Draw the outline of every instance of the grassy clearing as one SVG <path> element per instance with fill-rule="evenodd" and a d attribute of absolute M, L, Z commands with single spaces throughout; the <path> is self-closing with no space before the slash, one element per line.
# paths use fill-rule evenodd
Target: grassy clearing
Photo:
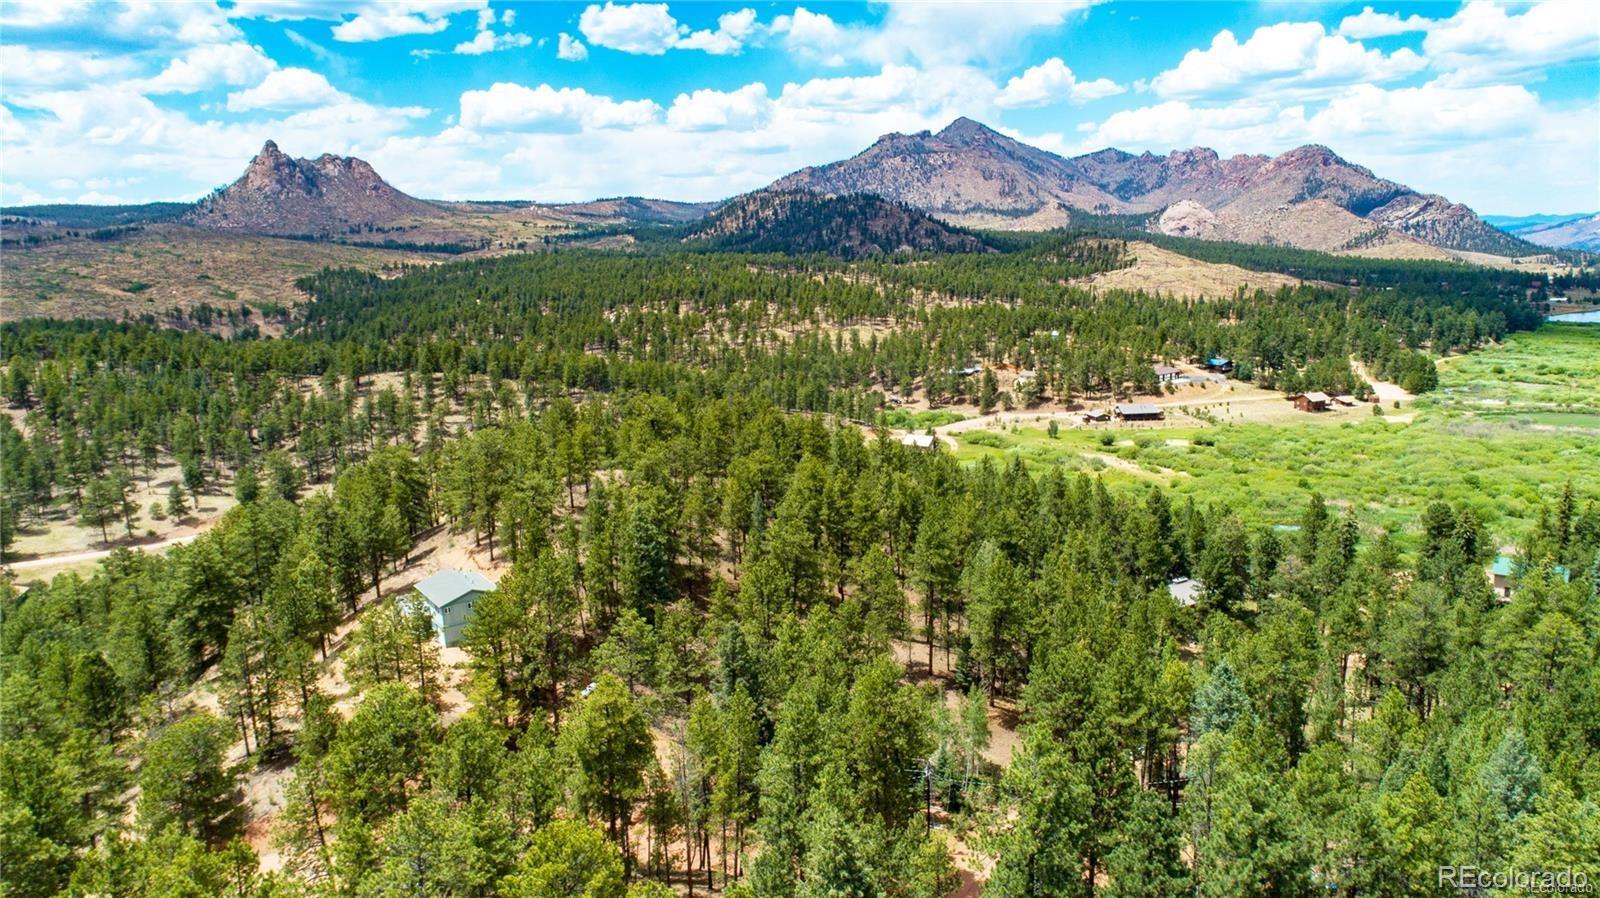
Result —
<path fill-rule="evenodd" d="M 968 416 L 963 413 L 948 409 L 924 410 L 920 411 L 896 408 L 885 411 L 883 417 L 887 426 L 894 429 L 920 431 L 932 427 L 938 427 L 963 420 Z"/>
<path fill-rule="evenodd" d="M 1355 510 L 1366 523 L 1393 530 L 1408 529 L 1434 498 L 1472 506 L 1499 539 L 1517 538 L 1569 479 L 1582 494 L 1600 495 L 1600 326 L 1548 325 L 1535 334 L 1518 334 L 1505 344 L 1443 366 L 1441 391 L 1417 401 L 1415 422 L 1402 424 L 1377 418 L 1280 424 L 1243 423 L 1145 430 L 1064 428 L 1052 439 L 1042 427 L 1020 426 L 1004 431 L 978 431 L 958 435 L 961 459 L 1020 457 L 1029 467 L 1100 471 L 1113 484 L 1164 483 L 1179 496 L 1232 505 L 1251 524 L 1293 523 L 1312 490 Z"/>
<path fill-rule="evenodd" d="M 1547 324 L 1536 333 L 1515 335 L 1503 345 L 1454 360 L 1441 370 L 1441 389 L 1427 399 L 1429 405 L 1454 417 L 1489 418 L 1506 422 L 1595 428 L 1600 422 L 1600 327 L 1589 324 Z"/>
<path fill-rule="evenodd" d="M 150 508 L 154 503 L 164 509 L 170 488 L 181 481 L 180 468 L 170 461 L 152 472 L 136 471 L 130 496 L 136 509 L 131 537 L 123 521 L 114 519 L 106 528 L 112 543 L 103 542 L 100 527 L 82 524 L 74 513 L 70 494 L 62 494 L 44 515 L 25 519 L 9 552 L 10 557 L 25 559 L 72 554 L 121 546 L 134 546 L 189 533 L 220 517 L 238 503 L 227 483 L 212 483 L 195 507 L 193 496 L 185 492 L 191 510 L 181 519 L 151 517 Z"/>

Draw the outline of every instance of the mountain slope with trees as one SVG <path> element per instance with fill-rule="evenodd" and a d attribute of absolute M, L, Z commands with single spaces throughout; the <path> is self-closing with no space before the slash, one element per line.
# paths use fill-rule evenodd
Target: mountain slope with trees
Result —
<path fill-rule="evenodd" d="M 1008 251 L 831 256 L 657 248 L 630 254 L 565 249 L 420 266 L 387 278 L 343 268 L 301 280 L 312 301 L 283 315 L 284 336 L 267 337 L 243 321 L 230 338 L 143 321 L 21 321 L 0 325 L 0 553 L 18 529 L 74 517 L 110 536 L 139 522 L 127 484 L 161 466 L 176 469 L 161 515 L 179 515 L 227 490 L 238 505 L 165 555 L 117 549 L 91 570 L 24 584 L 0 576 L 0 885 L 6 895 L 567 898 L 946 896 L 970 875 L 989 898 L 1428 894 L 1443 863 L 1539 870 L 1591 864 L 1600 843 L 1600 685 L 1600 494 L 1524 469 L 1504 509 L 1424 497 L 1402 527 L 1381 530 L 1350 497 L 1317 495 L 1314 464 L 1295 464 L 1301 492 L 1288 521 L 1260 521 L 1249 508 L 1098 470 L 975 461 L 901 442 L 888 395 L 918 393 L 934 405 L 994 398 L 993 368 L 1030 368 L 1052 396 L 1103 401 L 1156 391 L 1154 361 L 1228 356 L 1235 378 L 1291 391 L 1351 384 L 1351 358 L 1421 393 L 1437 385 L 1434 355 L 1462 353 L 1541 323 L 1520 273 L 1455 265 L 1386 262 L 1216 242 L 1203 247 L 1243 267 L 1314 269 L 1322 282 L 1196 302 L 1072 283 L 1127 264 L 1119 236 L 1056 234 L 996 239 Z M 445 539 L 501 574 L 447 654 L 410 584 L 435 568 Z M 1505 543 L 1517 546 L 1513 596 L 1497 598 L 1484 571 Z M 1103 431 L 1107 451 L 1136 450 L 1154 434 L 1130 427 Z M 1537 430 L 1575 458 L 1594 450 L 1588 437 Z M 1201 583 L 1191 604 L 1170 591 L 1180 576 Z"/>
<path fill-rule="evenodd" d="M 804 191 L 766 190 L 738 196 L 695 225 L 687 240 L 706 242 L 719 249 L 745 252 L 824 253 L 846 259 L 888 255 L 900 252 L 992 252 L 978 236 L 942 223 L 906 205 L 866 194 L 844 196 L 820 195 Z"/>

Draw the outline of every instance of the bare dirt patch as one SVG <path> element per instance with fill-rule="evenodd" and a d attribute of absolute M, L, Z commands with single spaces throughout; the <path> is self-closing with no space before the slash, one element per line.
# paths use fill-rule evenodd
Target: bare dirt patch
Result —
<path fill-rule="evenodd" d="M 1201 261 L 1142 242 L 1129 243 L 1128 250 L 1135 260 L 1131 267 L 1099 273 L 1077 281 L 1099 289 L 1141 291 L 1185 298 L 1224 298 L 1233 296 L 1238 289 L 1275 291 L 1284 286 L 1297 286 L 1302 283 L 1299 279 L 1276 273 L 1251 271 L 1234 265 Z"/>
<path fill-rule="evenodd" d="M 294 285 L 297 279 L 328 267 L 353 267 L 376 271 L 396 271 L 406 265 L 435 263 L 450 257 L 432 254 L 222 233 L 162 223 L 114 240 L 63 239 L 29 247 L 7 248 L 0 286 L 0 322 L 35 316 L 125 318 L 193 308 L 203 304 L 224 308 L 298 305 L 307 298 Z"/>

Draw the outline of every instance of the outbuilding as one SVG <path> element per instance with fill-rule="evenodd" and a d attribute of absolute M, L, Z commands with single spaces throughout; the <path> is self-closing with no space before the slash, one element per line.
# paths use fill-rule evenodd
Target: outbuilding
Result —
<path fill-rule="evenodd" d="M 1217 373 L 1231 373 L 1234 366 L 1232 360 L 1221 357 L 1211 357 L 1206 360 L 1204 367 L 1209 371 Z"/>
<path fill-rule="evenodd" d="M 425 601 L 432 615 L 434 628 L 442 646 L 451 647 L 460 641 L 462 629 L 472 616 L 477 600 L 496 586 L 481 574 L 459 570 L 444 570 L 425 578 L 415 588 Z"/>
<path fill-rule="evenodd" d="M 1159 383 L 1169 383 L 1177 381 L 1182 375 L 1182 371 L 1175 367 L 1167 365 L 1157 365 L 1153 367 L 1153 371 Z"/>
<path fill-rule="evenodd" d="M 936 437 L 931 434 L 920 434 L 912 433 L 903 435 L 900 439 L 900 443 L 905 447 L 931 451 L 936 446 Z"/>

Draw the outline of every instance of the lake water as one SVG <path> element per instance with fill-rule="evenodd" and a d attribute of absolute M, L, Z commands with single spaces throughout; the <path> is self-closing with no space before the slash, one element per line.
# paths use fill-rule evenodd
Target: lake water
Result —
<path fill-rule="evenodd" d="M 1600 310 L 1570 313 L 1548 316 L 1547 320 L 1552 322 L 1567 323 L 1600 323 Z"/>

